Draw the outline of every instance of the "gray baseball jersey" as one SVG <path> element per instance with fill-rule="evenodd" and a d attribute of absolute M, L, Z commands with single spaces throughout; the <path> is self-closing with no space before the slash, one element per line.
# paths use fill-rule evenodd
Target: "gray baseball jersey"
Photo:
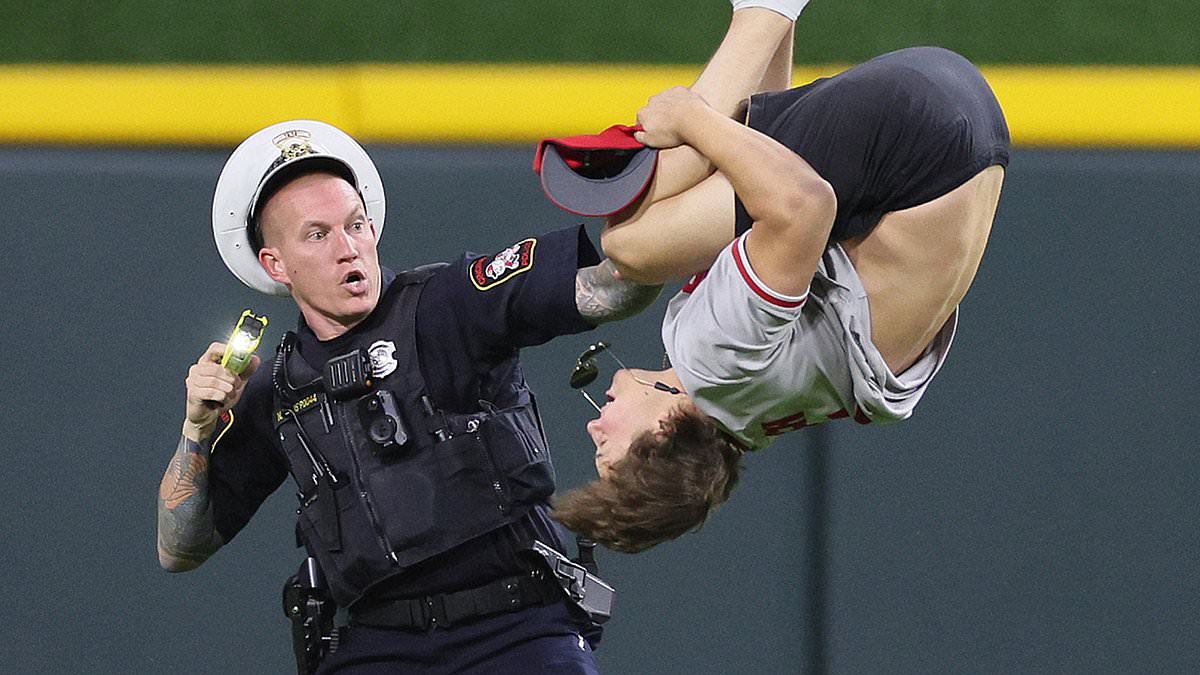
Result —
<path fill-rule="evenodd" d="M 885 423 L 908 418 L 947 355 L 956 329 L 957 309 L 913 365 L 899 375 L 893 374 L 872 342 L 867 294 L 849 258 L 838 244 L 831 245 L 822 257 L 808 291 L 802 296 L 787 296 L 774 292 L 756 276 L 747 258 L 744 234 L 723 250 L 709 271 L 692 279 L 670 302 L 662 326 L 663 341 L 673 368 L 697 406 L 750 448 L 761 449 L 782 433 L 848 416 L 862 423 Z"/>

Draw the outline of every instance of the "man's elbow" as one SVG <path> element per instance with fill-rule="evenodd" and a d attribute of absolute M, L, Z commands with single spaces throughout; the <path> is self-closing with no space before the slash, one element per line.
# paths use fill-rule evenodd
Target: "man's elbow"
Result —
<path fill-rule="evenodd" d="M 166 572 L 177 573 L 190 571 L 199 567 L 202 561 L 193 560 L 174 556 L 160 549 L 158 553 L 159 564 Z"/>
<path fill-rule="evenodd" d="M 769 206 L 760 218 L 755 214 L 756 227 L 772 223 L 779 227 L 789 230 L 803 230 L 810 233 L 815 228 L 823 230 L 827 235 L 832 226 L 837 210 L 837 198 L 832 185 L 810 170 L 802 172 L 791 181 L 786 182 L 787 188 L 774 199 L 769 200 Z"/>
<path fill-rule="evenodd" d="M 645 285 L 659 285 L 668 280 L 669 275 L 664 275 L 663 255 L 653 247 L 640 244 L 625 232 L 619 229 L 607 229 L 601 233 L 601 248 L 622 281 Z"/>
<path fill-rule="evenodd" d="M 800 171 L 794 180 L 787 183 L 789 188 L 783 200 L 791 213 L 803 213 L 810 219 L 822 220 L 827 219 L 832 222 L 837 210 L 837 197 L 832 185 L 806 166 L 804 171 Z"/>
<path fill-rule="evenodd" d="M 220 547 L 215 545 L 211 550 L 204 551 L 200 550 L 190 551 L 171 551 L 160 539 L 157 546 L 158 560 L 161 568 L 168 572 L 175 573 L 191 571 L 199 567 Z"/>

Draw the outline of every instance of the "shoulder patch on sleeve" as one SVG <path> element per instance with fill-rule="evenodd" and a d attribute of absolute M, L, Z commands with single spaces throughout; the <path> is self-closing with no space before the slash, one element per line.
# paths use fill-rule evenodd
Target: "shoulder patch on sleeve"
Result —
<path fill-rule="evenodd" d="M 492 256 L 484 256 L 473 261 L 468 268 L 472 283 L 477 290 L 486 291 L 531 268 L 534 262 L 534 252 L 537 242 L 536 238 L 528 238 L 511 246 Z"/>

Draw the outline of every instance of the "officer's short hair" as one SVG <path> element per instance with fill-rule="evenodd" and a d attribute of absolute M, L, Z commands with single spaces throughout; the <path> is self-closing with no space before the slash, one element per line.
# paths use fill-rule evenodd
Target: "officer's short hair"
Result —
<path fill-rule="evenodd" d="M 552 515 L 569 529 L 618 551 L 639 552 L 699 528 L 713 510 L 727 499 L 740 477 L 742 450 L 710 418 L 688 403 L 673 411 L 657 434 L 648 431 L 634 439 L 627 454 L 612 465 L 608 476 L 566 493 L 556 501 Z"/>
<path fill-rule="evenodd" d="M 345 164 L 334 160 L 321 161 L 325 158 L 314 158 L 308 161 L 298 161 L 278 172 L 264 185 L 251 209 L 247 229 L 247 235 L 253 249 L 257 254 L 264 246 L 262 214 L 268 202 L 286 186 L 303 177 L 314 174 L 327 174 L 344 180 L 352 186 L 357 186 L 354 176 Z M 366 207 L 361 194 L 356 187 L 356 191 Z"/>

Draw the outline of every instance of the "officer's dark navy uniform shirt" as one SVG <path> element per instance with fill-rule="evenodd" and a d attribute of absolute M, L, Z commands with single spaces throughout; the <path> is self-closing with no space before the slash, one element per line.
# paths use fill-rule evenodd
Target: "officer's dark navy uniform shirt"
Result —
<path fill-rule="evenodd" d="M 434 404 L 449 412 L 478 412 L 480 398 L 499 403 L 507 398 L 504 388 L 524 381 L 517 356 L 518 348 L 541 344 L 556 336 L 582 332 L 593 327 L 577 313 L 574 279 L 579 268 L 599 264 L 599 256 L 581 226 L 554 232 L 520 243 L 533 249 L 529 267 L 506 270 L 497 281 L 473 279 L 494 257 L 467 254 L 435 272 L 425 285 L 417 307 L 417 347 L 422 373 Z M 209 478 L 215 528 L 226 542 L 230 541 L 243 527 L 265 499 L 287 478 L 287 467 L 271 422 L 272 402 L 271 363 L 264 363 L 249 381 L 240 402 L 232 409 L 230 424 L 216 437 L 210 459 Z M 410 597 L 475 587 L 520 570 L 515 553 L 537 538 L 565 552 L 559 526 L 548 517 L 548 504 L 535 506 L 523 519 L 407 569 L 372 593 L 372 601 L 387 597 Z M 319 366 L 353 342 L 355 330 L 321 343 L 301 319 L 298 350 L 308 363 Z M 385 269 L 385 285 L 395 276 Z"/>

